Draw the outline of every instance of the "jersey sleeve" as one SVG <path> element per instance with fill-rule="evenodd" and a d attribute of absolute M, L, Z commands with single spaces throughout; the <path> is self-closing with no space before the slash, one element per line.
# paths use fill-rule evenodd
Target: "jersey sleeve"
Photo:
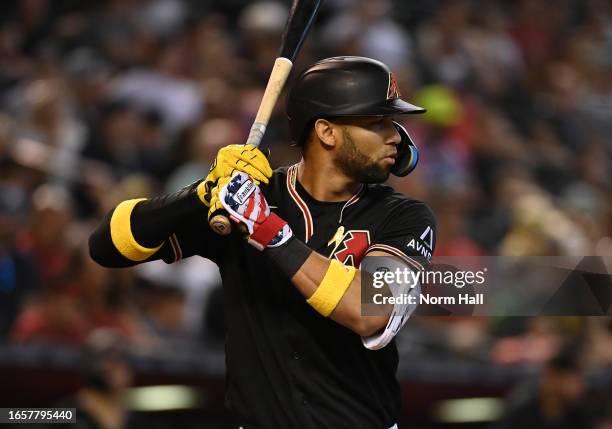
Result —
<path fill-rule="evenodd" d="M 403 201 L 396 209 L 392 210 L 385 220 L 382 226 L 377 230 L 372 243 L 366 251 L 366 255 L 373 251 L 382 251 L 396 256 L 403 260 L 417 270 L 422 270 L 428 266 L 434 253 L 436 240 L 436 223 L 432 210 L 425 204 L 418 201 Z"/>
<path fill-rule="evenodd" d="M 164 243 L 166 246 L 166 251 L 160 254 L 160 259 L 167 263 L 171 263 L 196 255 L 202 256 L 215 262 L 217 261 L 218 250 L 221 244 L 221 237 L 212 231 L 208 223 L 206 216 L 193 216 L 192 218 L 186 219 L 184 223 L 178 226 L 174 232 L 168 236 Z"/>
<path fill-rule="evenodd" d="M 417 272 L 425 269 L 430 262 L 435 248 L 436 232 L 436 225 L 433 213 L 424 203 L 418 202 L 410 203 L 406 202 L 396 210 L 391 212 L 381 230 L 374 238 L 374 243 L 367 249 L 366 254 L 376 251 L 381 251 L 397 257 L 398 265 L 385 268 L 394 270 L 399 267 Z M 385 328 L 372 336 L 362 338 L 363 347 L 374 350 L 385 347 L 396 335 L 416 309 L 420 292 L 420 283 L 412 285 L 404 284 L 392 284 L 388 285 L 394 297 L 407 296 L 414 296 L 414 304 L 406 299 L 398 300 L 393 309 Z"/>
<path fill-rule="evenodd" d="M 158 197 L 150 201 L 140 200 L 132 200 L 124 201 L 107 214 L 89 238 L 89 247 L 91 258 L 104 267 L 126 267 L 160 259 L 169 264 L 196 254 L 215 261 L 221 239 L 210 229 L 206 217 L 206 210 L 198 205 L 193 205 L 184 191 L 178 191 L 184 193 Z"/>

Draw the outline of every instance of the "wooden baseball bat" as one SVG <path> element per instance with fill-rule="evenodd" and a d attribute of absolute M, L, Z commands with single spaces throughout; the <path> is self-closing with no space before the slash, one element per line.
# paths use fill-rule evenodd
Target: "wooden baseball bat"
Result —
<path fill-rule="evenodd" d="M 264 135 L 273 110 L 293 66 L 293 62 L 303 43 L 314 21 L 322 0 L 294 0 L 288 18 L 282 37 L 279 55 L 276 59 L 254 122 L 251 128 L 246 143 L 258 147 Z M 210 226 L 215 232 L 221 235 L 228 235 L 231 231 L 231 224 L 226 212 L 223 211 L 216 213 L 211 217 Z"/>

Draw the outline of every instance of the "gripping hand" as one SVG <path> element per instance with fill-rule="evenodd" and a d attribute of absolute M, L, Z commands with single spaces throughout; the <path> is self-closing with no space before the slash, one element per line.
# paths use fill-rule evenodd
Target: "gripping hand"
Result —
<path fill-rule="evenodd" d="M 229 179 L 237 171 L 246 173 L 254 179 L 255 183 L 259 184 L 263 183 L 268 185 L 269 179 L 272 175 L 272 170 L 265 154 L 256 147 L 252 145 L 240 145 L 236 144 L 221 148 L 218 153 L 205 180 L 199 184 L 197 191 L 200 200 L 214 212 L 222 209 L 222 205 L 213 197 L 217 194 L 212 191 L 218 186 L 220 179 L 225 178 Z"/>
<path fill-rule="evenodd" d="M 231 220 L 245 226 L 249 235 L 248 239 L 249 243 L 260 250 L 270 247 L 278 247 L 285 243 L 292 235 L 292 231 L 287 222 L 271 212 L 267 202 L 259 187 L 249 175 L 240 172 L 235 174 L 219 191 L 218 199 L 224 208 L 230 215 Z"/>

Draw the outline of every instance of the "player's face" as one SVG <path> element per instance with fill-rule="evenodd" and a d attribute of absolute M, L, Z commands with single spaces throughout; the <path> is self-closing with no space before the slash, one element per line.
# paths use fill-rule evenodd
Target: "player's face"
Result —
<path fill-rule="evenodd" d="M 341 127 L 342 141 L 338 148 L 334 162 L 336 166 L 348 176 L 361 183 L 382 183 L 388 178 L 391 168 L 396 163 L 397 147 L 401 140 L 401 136 L 393 125 L 391 117 L 354 117 L 352 118 L 343 118 L 336 124 Z"/>

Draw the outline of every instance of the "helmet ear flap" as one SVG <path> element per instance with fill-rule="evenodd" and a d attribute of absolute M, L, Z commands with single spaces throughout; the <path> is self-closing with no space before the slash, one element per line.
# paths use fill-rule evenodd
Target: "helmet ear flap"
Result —
<path fill-rule="evenodd" d="M 411 173 L 416 167 L 419 157 L 418 149 L 412 140 L 406 129 L 402 125 L 395 121 L 392 122 L 402 138 L 398 146 L 398 155 L 395 163 L 391 171 L 392 174 L 399 177 L 404 177 Z"/>

